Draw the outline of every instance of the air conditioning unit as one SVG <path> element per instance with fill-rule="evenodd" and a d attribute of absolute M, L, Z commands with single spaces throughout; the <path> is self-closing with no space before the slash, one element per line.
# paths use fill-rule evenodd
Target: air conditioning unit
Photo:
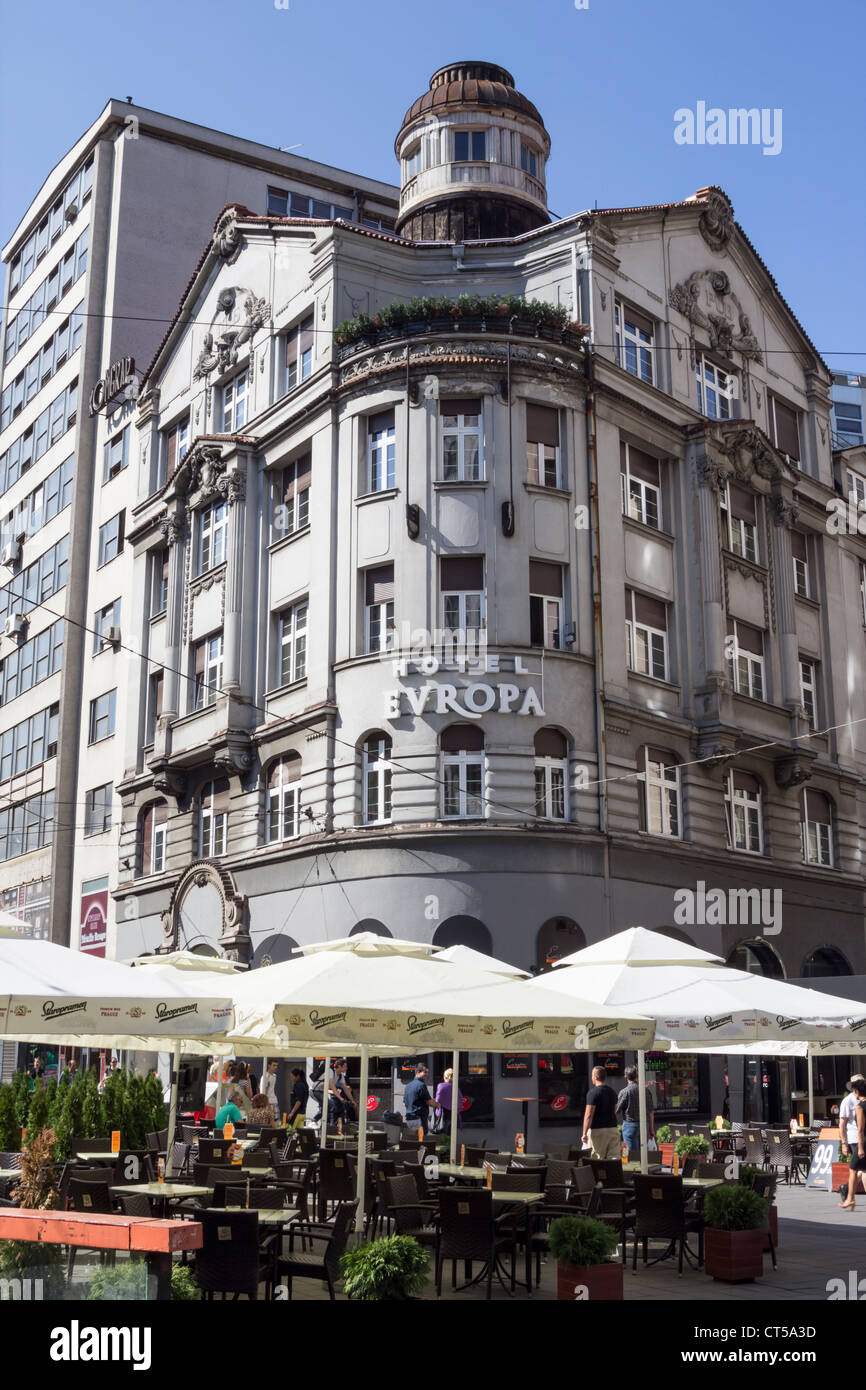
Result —
<path fill-rule="evenodd" d="M 117 626 L 107 626 L 103 633 L 103 643 L 112 646 L 119 646 L 121 639 L 121 629 Z"/>
<path fill-rule="evenodd" d="M 25 628 L 27 620 L 23 614 L 14 613 L 7 617 L 4 628 L 4 632 L 7 637 L 19 637 Z"/>
<path fill-rule="evenodd" d="M 20 543 L 16 540 L 12 540 L 4 546 L 0 555 L 0 561 L 5 566 L 12 566 L 17 563 L 20 557 L 21 549 Z"/>

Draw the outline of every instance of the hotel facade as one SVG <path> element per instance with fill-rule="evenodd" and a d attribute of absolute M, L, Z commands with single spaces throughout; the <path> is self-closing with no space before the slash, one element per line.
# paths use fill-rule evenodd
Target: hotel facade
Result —
<path fill-rule="evenodd" d="M 540 114 L 501 67 L 468 62 L 441 69 L 403 119 L 395 148 L 402 176 L 392 231 L 381 185 L 378 227 L 329 209 L 251 197 L 236 171 L 172 320 L 136 391 L 105 430 L 104 520 L 91 512 L 83 612 L 90 614 L 67 737 L 76 747 L 76 801 L 98 812 L 110 787 L 113 824 L 76 844 L 70 883 L 86 882 L 97 858 L 110 878 L 109 954 L 184 947 L 266 965 L 310 941 L 368 930 L 446 945 L 459 941 L 531 970 L 636 922 L 677 934 L 748 969 L 788 978 L 866 974 L 862 845 L 866 759 L 866 540 L 827 521 L 857 462 L 832 451 L 830 374 L 718 187 L 706 187 L 676 203 L 585 212 L 551 222 L 545 194 L 551 142 Z M 682 1113 L 722 1108 L 721 1065 L 653 1060 L 658 1110 Z M 583 1100 L 586 1057 L 538 1059 L 539 1119 L 574 1125 Z M 533 1063 L 468 1060 L 479 1121 Z M 132 351 L 119 323 L 87 386 Z M 797 1078 L 787 1063 L 773 1083 L 786 1104 Z M 754 1107 L 769 1103 L 753 1076 Z"/>

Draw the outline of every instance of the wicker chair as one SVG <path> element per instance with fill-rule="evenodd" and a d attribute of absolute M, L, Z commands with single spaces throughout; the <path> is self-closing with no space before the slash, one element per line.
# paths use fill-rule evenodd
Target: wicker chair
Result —
<path fill-rule="evenodd" d="M 356 1162 L 353 1155 L 327 1148 L 320 1151 L 319 1160 L 318 1195 L 320 1220 L 327 1221 L 329 1204 L 344 1203 L 353 1200 L 356 1186 Z"/>
<path fill-rule="evenodd" d="M 698 1263 L 703 1265 L 703 1244 L 704 1222 L 702 1215 L 687 1210 L 683 1180 L 677 1176 L 636 1174 L 634 1181 L 635 1215 L 633 1230 L 633 1272 L 636 1272 L 638 1243 L 642 1244 L 644 1265 L 657 1263 L 678 1252 L 678 1274 L 682 1275 L 687 1236 L 696 1231 L 699 1240 Z M 649 1240 L 664 1240 L 668 1244 L 663 1254 L 652 1261 L 648 1261 Z"/>
<path fill-rule="evenodd" d="M 766 1130 L 764 1134 L 767 1150 L 767 1167 L 772 1171 L 785 1173 L 785 1179 L 788 1184 L 793 1180 L 796 1184 L 801 1181 L 800 1166 L 805 1160 L 802 1155 L 795 1153 L 792 1147 L 789 1130 Z"/>
<path fill-rule="evenodd" d="M 292 1282 L 295 1277 L 311 1278 L 327 1284 L 330 1300 L 335 1301 L 340 1258 L 344 1251 L 355 1220 L 357 1201 L 343 1202 L 337 1210 L 332 1224 L 326 1226 L 310 1223 L 294 1223 L 289 1229 L 289 1253 L 276 1261 L 277 1277 L 287 1276 L 290 1299 L 292 1295 Z M 316 1242 L 325 1243 L 322 1251 L 295 1251 L 294 1246 L 295 1237 L 303 1238 L 304 1244 Z"/>
<path fill-rule="evenodd" d="M 449 1259 L 452 1264 L 452 1288 L 456 1288 L 456 1262 L 482 1262 L 482 1273 L 465 1288 L 487 1275 L 486 1298 L 491 1298 L 493 1275 L 501 1254 L 511 1253 L 511 1291 L 515 1286 L 515 1270 L 516 1248 L 511 1217 L 499 1218 L 494 1217 L 492 1192 L 482 1189 L 450 1187 L 439 1193 L 440 1235 L 436 1259 L 436 1280 L 437 1296 L 441 1297 L 443 1264 Z"/>
<path fill-rule="evenodd" d="M 270 1248 L 264 1257 L 261 1247 L 258 1216 L 255 1210 L 233 1212 L 205 1209 L 198 1217 L 202 1225 L 202 1246 L 195 1256 L 195 1278 L 206 1299 L 212 1299 L 214 1293 L 231 1294 L 236 1298 L 243 1294 L 252 1299 L 258 1299 L 259 1284 L 266 1283 L 266 1293 L 273 1287 L 275 1265 L 273 1236 Z"/>
<path fill-rule="evenodd" d="M 419 1203 L 414 1179 L 410 1173 L 391 1177 L 385 1180 L 388 1217 L 393 1221 L 396 1235 L 411 1236 L 421 1244 L 435 1248 L 438 1241 L 438 1229 L 436 1224 L 438 1216 L 438 1204 Z"/>

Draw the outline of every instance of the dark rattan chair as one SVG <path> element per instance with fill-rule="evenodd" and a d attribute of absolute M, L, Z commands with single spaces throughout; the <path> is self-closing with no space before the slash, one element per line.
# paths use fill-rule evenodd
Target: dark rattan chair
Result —
<path fill-rule="evenodd" d="M 469 1263 L 482 1262 L 481 1273 L 464 1287 L 469 1287 L 487 1275 L 486 1299 L 491 1298 L 493 1274 L 497 1269 L 499 1256 L 509 1253 L 511 1260 L 511 1292 L 515 1286 L 516 1245 L 511 1217 L 498 1218 L 494 1216 L 492 1191 L 455 1186 L 443 1189 L 439 1194 L 440 1234 L 436 1260 L 436 1280 L 437 1296 L 441 1297 L 443 1264 L 449 1259 L 452 1264 L 452 1288 L 456 1288 L 456 1263 L 460 1260 Z"/>
<path fill-rule="evenodd" d="M 681 1277 L 688 1234 L 696 1232 L 699 1240 L 698 1264 L 703 1265 L 703 1241 L 704 1223 L 702 1215 L 687 1210 L 682 1177 L 667 1175 L 636 1175 L 634 1180 L 635 1216 L 633 1231 L 633 1273 L 637 1268 L 638 1242 L 642 1244 L 644 1265 L 657 1263 L 678 1252 L 678 1272 Z M 649 1240 L 663 1240 L 667 1243 L 664 1253 L 652 1261 L 648 1260 Z"/>
<path fill-rule="evenodd" d="M 204 1208 L 198 1218 L 202 1225 L 202 1246 L 195 1256 L 195 1278 L 206 1299 L 212 1299 L 215 1293 L 232 1294 L 236 1300 L 242 1294 L 257 1300 L 260 1283 L 265 1282 L 266 1292 L 273 1287 L 274 1275 L 273 1247 L 264 1257 L 261 1248 L 258 1216 L 254 1210 L 234 1212 Z"/>
<path fill-rule="evenodd" d="M 344 1251 L 355 1220 L 357 1201 L 340 1204 L 331 1225 L 323 1226 L 319 1224 L 296 1222 L 289 1229 L 289 1253 L 276 1261 L 277 1278 L 287 1277 L 289 1294 L 291 1299 L 293 1278 L 302 1277 L 326 1283 L 331 1301 L 335 1301 L 340 1258 Z M 320 1243 L 324 1248 L 312 1251 L 295 1251 L 294 1246 L 295 1237 L 302 1237 L 305 1247 L 309 1243 Z"/>

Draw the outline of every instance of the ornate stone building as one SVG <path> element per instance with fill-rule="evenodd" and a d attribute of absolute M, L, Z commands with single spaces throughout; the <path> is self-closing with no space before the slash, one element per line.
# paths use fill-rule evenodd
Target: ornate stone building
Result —
<path fill-rule="evenodd" d="M 126 530 L 139 661 L 126 662 L 116 953 L 188 945 L 266 964 L 298 944 L 363 928 L 447 944 L 461 940 L 529 969 L 634 922 L 675 931 L 749 969 L 792 976 L 866 972 L 863 911 L 865 541 L 826 525 L 841 480 L 830 437 L 830 374 L 717 187 L 705 187 L 679 203 L 584 212 L 551 223 L 544 189 L 549 140 L 540 116 L 503 69 L 468 62 L 441 70 L 405 117 L 397 142 L 403 190 L 394 234 L 335 219 L 260 214 L 236 203 L 225 208 L 144 381 L 136 415 Z M 681 1111 L 710 1107 L 705 1071 L 659 1076 L 660 1098 Z M 555 1119 L 557 1086 L 579 1105 L 575 1067 L 548 1059 L 541 1118 Z"/>

